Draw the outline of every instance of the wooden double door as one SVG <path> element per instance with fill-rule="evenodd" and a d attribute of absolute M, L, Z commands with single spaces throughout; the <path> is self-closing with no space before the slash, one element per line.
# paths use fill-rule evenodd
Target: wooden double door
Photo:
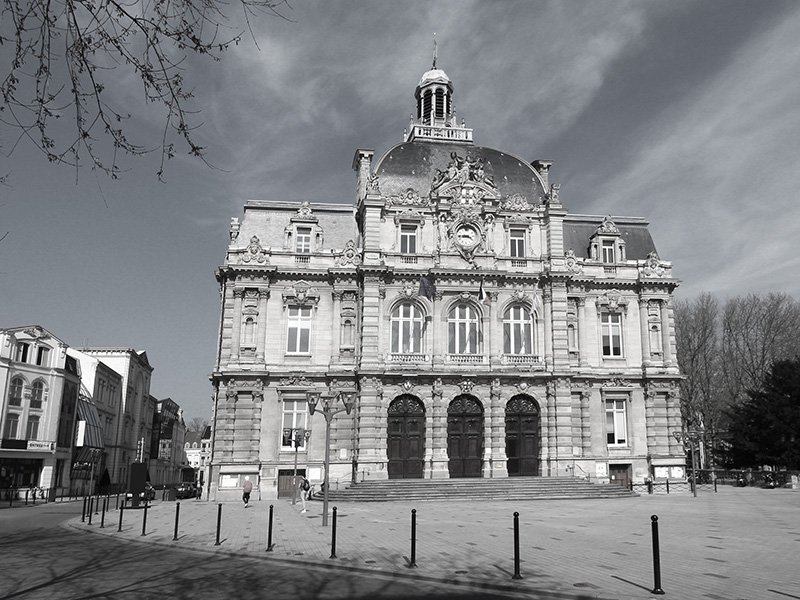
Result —
<path fill-rule="evenodd" d="M 389 407 L 388 414 L 388 478 L 393 479 L 423 478 L 424 465 L 425 412 L 423 403 L 413 396 L 406 395 L 393 400 Z"/>
<path fill-rule="evenodd" d="M 518 396 L 511 399 L 506 405 L 505 424 L 507 467 L 509 476 L 534 476 L 539 475 L 539 459 L 540 419 L 539 408 L 533 399 L 526 396 Z"/>
<path fill-rule="evenodd" d="M 484 415 L 482 405 L 473 396 L 463 395 L 454 399 L 448 407 L 447 428 L 448 441 L 449 473 L 450 478 L 481 477 L 483 460 Z"/>

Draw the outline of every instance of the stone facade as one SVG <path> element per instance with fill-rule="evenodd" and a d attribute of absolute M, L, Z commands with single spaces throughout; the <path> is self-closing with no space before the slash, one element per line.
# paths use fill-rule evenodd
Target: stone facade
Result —
<path fill-rule="evenodd" d="M 455 120 L 450 79 L 436 67 L 424 75 L 416 89 L 417 113 L 403 141 L 375 162 L 372 150 L 357 150 L 353 161 L 357 193 L 354 204 L 247 201 L 242 219 L 232 219 L 226 260 L 217 272 L 221 295 L 220 337 L 213 375 L 214 413 L 210 482 L 211 500 L 237 497 L 245 477 L 258 480 L 258 497 L 273 498 L 290 490 L 294 464 L 313 481 L 320 481 L 325 451 L 325 419 L 307 414 L 306 391 L 357 391 L 356 409 L 332 418 L 330 453 L 332 486 L 355 479 L 539 476 L 572 475 L 622 484 L 648 477 L 683 477 L 683 450 L 670 433 L 681 428 L 672 294 L 677 285 L 668 262 L 660 260 L 643 218 L 570 215 L 559 200 L 559 185 L 549 183 L 550 160 L 526 161 L 512 154 L 474 145 L 471 130 Z M 296 448 L 282 432 L 286 427 L 311 429 L 311 438 Z"/>

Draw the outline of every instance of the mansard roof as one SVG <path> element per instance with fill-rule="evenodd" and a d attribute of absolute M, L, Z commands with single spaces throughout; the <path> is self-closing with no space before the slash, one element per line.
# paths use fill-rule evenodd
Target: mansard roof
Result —
<path fill-rule="evenodd" d="M 401 194 L 411 189 L 426 197 L 430 191 L 433 183 L 437 178 L 437 171 L 444 172 L 453 160 L 453 154 L 468 161 L 482 161 L 486 175 L 497 188 L 499 195 L 504 198 L 518 194 L 526 198 L 531 205 L 543 204 L 546 193 L 539 175 L 531 164 L 516 156 L 493 148 L 455 143 L 414 140 L 398 144 L 391 148 L 380 158 L 373 171 L 378 178 L 381 194 L 387 196 Z"/>
<path fill-rule="evenodd" d="M 589 252 L 590 238 L 595 234 L 606 218 L 602 216 L 575 214 L 567 214 L 563 220 L 564 250 L 572 249 L 578 258 L 589 258 Z M 642 218 L 632 217 L 610 217 L 618 230 L 621 238 L 625 241 L 627 258 L 631 260 L 645 260 L 650 253 L 656 251 L 654 243 L 648 229 L 648 222 Z"/>

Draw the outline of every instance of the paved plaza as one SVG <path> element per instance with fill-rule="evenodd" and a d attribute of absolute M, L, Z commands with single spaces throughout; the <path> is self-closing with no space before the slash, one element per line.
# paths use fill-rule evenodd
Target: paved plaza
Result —
<path fill-rule="evenodd" d="M 176 502 L 157 501 L 148 509 L 145 532 L 142 536 L 144 510 L 125 510 L 120 533 L 118 511 L 110 510 L 101 529 L 99 515 L 93 515 L 91 524 L 73 518 L 68 526 L 89 533 L 111 536 L 123 543 L 160 544 L 217 553 L 260 557 L 266 561 L 284 561 L 371 573 L 451 583 L 455 586 L 507 592 L 510 597 L 584 599 L 623 599 L 656 598 L 754 600 L 800 598 L 800 490 L 720 487 L 718 493 L 702 492 L 696 499 L 689 493 L 649 495 L 611 500 L 347 503 L 337 503 L 335 558 L 331 558 L 333 518 L 327 528 L 322 526 L 322 501 L 308 502 L 308 513 L 302 514 L 300 502 L 255 500 L 247 509 L 240 503 L 223 503 L 217 544 L 218 503 L 193 500 L 180 501 L 178 539 L 174 541 Z M 662 596 L 653 595 L 654 579 L 651 515 L 658 516 Z M 514 579 L 514 511 L 519 513 L 521 579 Z M 411 509 L 416 509 L 416 568 L 411 568 Z M 273 507 L 273 550 L 267 551 L 270 503 Z"/>

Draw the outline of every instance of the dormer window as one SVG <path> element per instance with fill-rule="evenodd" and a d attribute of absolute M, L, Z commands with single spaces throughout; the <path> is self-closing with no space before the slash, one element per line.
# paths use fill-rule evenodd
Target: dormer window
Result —
<path fill-rule="evenodd" d="M 296 236 L 296 253 L 311 253 L 311 247 L 312 231 L 311 227 L 297 227 Z"/>
<path fill-rule="evenodd" d="M 44 347 L 40 347 L 37 349 L 37 353 L 36 364 L 39 366 L 44 366 L 44 367 L 48 366 L 49 349 Z"/>
<path fill-rule="evenodd" d="M 403 254 L 416 254 L 417 231 L 418 229 L 416 225 L 412 224 L 402 224 L 400 231 L 400 252 Z"/>
<path fill-rule="evenodd" d="M 18 342 L 16 346 L 16 361 L 21 362 L 28 362 L 28 354 L 30 346 L 28 343 L 22 342 Z"/>
<path fill-rule="evenodd" d="M 509 236 L 510 256 L 513 258 L 525 258 L 525 230 L 521 229 L 511 229 L 509 232 Z"/>
<path fill-rule="evenodd" d="M 616 262 L 615 257 L 615 240 L 602 240 L 601 250 L 602 248 L 602 263 L 613 264 Z"/>

